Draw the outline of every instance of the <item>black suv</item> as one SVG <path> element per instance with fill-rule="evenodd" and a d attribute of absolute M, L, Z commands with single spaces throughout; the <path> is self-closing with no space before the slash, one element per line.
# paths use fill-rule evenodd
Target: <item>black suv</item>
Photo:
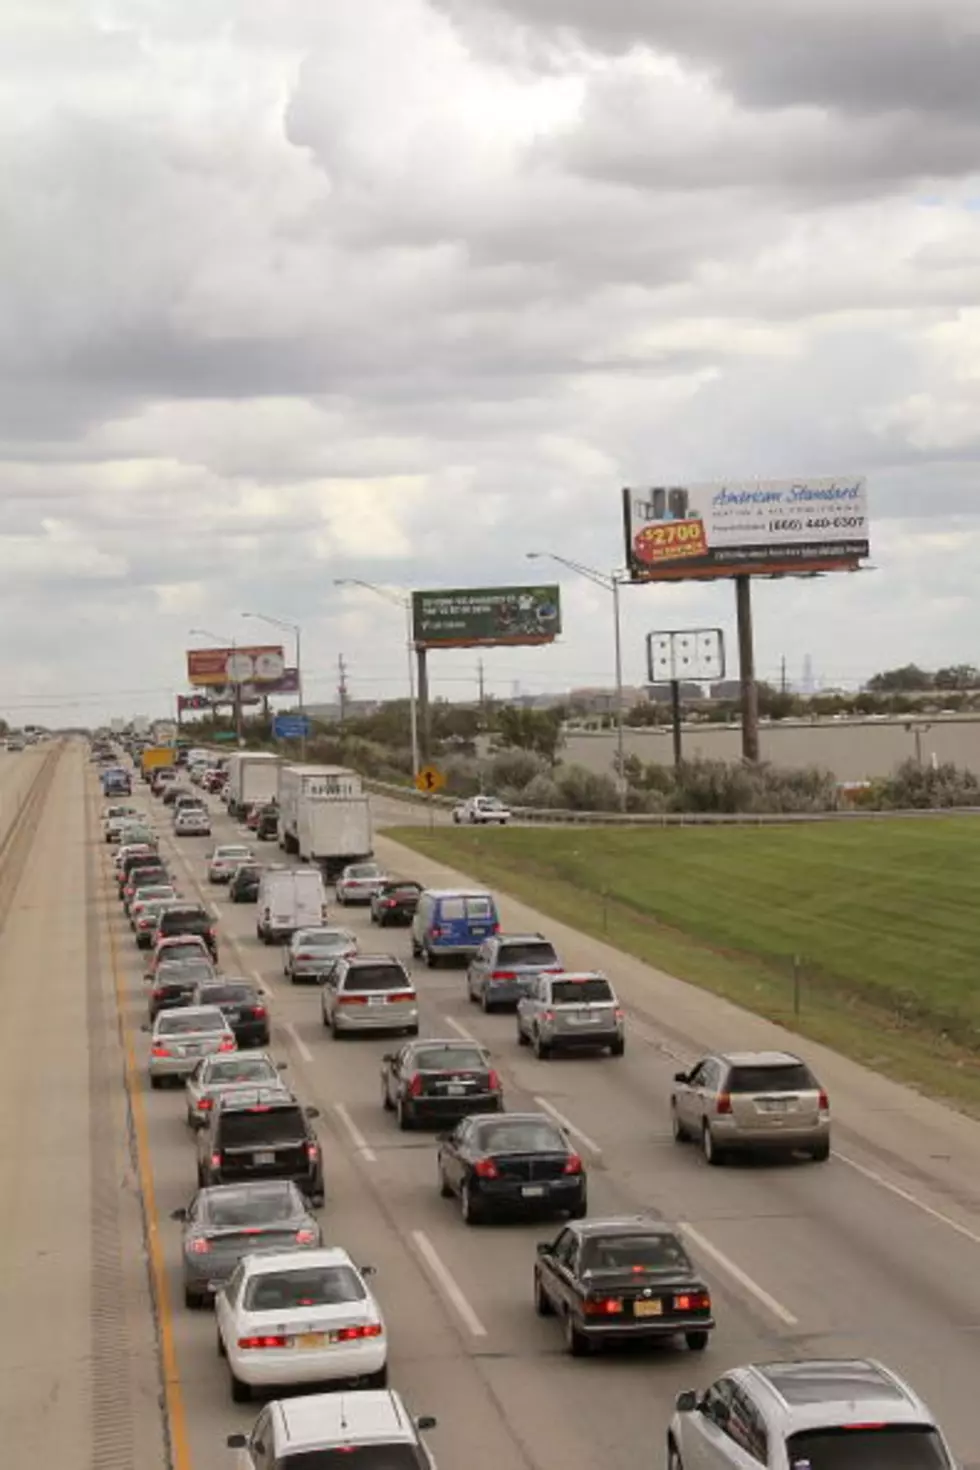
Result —
<path fill-rule="evenodd" d="M 152 942 L 154 950 L 159 940 L 186 935 L 196 935 L 203 939 L 213 959 L 217 960 L 217 940 L 214 920 L 204 907 L 197 905 L 189 905 L 166 909 L 161 912 Z"/>
<path fill-rule="evenodd" d="M 258 864 L 242 864 L 236 870 L 229 884 L 229 895 L 232 902 L 239 903 L 257 902 L 262 869 Z"/>
<path fill-rule="evenodd" d="M 277 806 L 267 806 L 260 809 L 255 828 L 257 840 L 274 840 L 278 838 L 279 822 L 279 814 Z"/>
<path fill-rule="evenodd" d="M 315 1207 L 324 1204 L 324 1183 L 322 1153 L 310 1120 L 319 1116 L 317 1108 L 303 1107 L 289 1092 L 258 1087 L 218 1099 L 207 1125 L 199 1131 L 197 1173 L 199 1187 L 274 1179 L 292 1180 Z"/>

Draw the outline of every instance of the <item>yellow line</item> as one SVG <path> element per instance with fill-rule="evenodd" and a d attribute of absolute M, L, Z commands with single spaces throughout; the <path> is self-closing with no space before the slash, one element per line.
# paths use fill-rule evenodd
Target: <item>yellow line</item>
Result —
<path fill-rule="evenodd" d="M 139 1084 L 131 1029 L 126 1020 L 124 981 L 109 911 L 107 905 L 104 918 L 125 1060 L 126 1085 L 136 1137 L 138 1171 L 147 1224 L 148 1246 L 157 1310 L 166 1412 L 169 1430 L 172 1470 L 192 1470 L 182 1383 L 180 1379 L 174 1336 L 172 1310 L 164 1260 L 160 1244 L 160 1222 L 157 1208 L 144 1100 Z M 100 864 L 107 895 L 110 890 L 106 853 L 103 845 L 100 852 Z M 89 811 L 92 816 L 92 799 L 90 790 Z"/>

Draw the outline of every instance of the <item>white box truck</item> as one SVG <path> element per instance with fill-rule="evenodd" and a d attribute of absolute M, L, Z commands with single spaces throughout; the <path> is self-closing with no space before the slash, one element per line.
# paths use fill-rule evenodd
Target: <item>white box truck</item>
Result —
<path fill-rule="evenodd" d="M 336 876 L 346 864 L 370 857 L 373 851 L 372 823 L 368 796 L 357 773 L 341 766 L 282 766 L 279 773 L 280 843 L 285 850 L 319 866 L 328 878 Z"/>
<path fill-rule="evenodd" d="M 281 758 L 268 752 L 236 751 L 229 756 L 227 771 L 228 776 L 227 801 L 229 813 L 235 820 L 243 817 L 250 806 L 271 802 L 278 794 L 278 774 Z"/>

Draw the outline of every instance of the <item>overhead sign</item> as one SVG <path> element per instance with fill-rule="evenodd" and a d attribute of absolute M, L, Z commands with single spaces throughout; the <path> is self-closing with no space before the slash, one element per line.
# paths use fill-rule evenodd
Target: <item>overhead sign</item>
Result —
<path fill-rule="evenodd" d="M 188 683 L 196 687 L 208 687 L 252 684 L 262 686 L 276 685 L 283 679 L 286 668 L 282 645 L 268 645 L 187 650 Z"/>
<path fill-rule="evenodd" d="M 306 716 L 298 715 L 278 715 L 273 719 L 272 732 L 275 739 L 303 739 L 309 735 L 311 727 L 311 722 Z"/>
<path fill-rule="evenodd" d="M 440 789 L 445 783 L 445 775 L 435 767 L 427 766 L 418 772 L 415 778 L 415 785 L 418 790 L 430 794 Z"/>
<path fill-rule="evenodd" d="M 812 572 L 855 569 L 869 554 L 869 528 L 865 479 L 864 478 L 713 482 L 623 490 L 623 508 L 627 566 L 632 582 L 715 578 L 742 575 L 790 575 Z"/>
<path fill-rule="evenodd" d="M 454 648 L 489 646 L 529 646 L 551 643 L 561 633 L 560 588 L 556 585 L 423 591 L 412 592 L 413 641 L 420 648 Z"/>

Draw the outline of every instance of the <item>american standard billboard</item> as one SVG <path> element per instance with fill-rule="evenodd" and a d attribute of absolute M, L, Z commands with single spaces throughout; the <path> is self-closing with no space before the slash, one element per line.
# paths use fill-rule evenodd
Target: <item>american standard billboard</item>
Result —
<path fill-rule="evenodd" d="M 819 479 L 713 482 L 623 490 L 623 508 L 627 566 L 633 582 L 756 575 L 789 575 L 807 572 L 852 569 L 870 553 L 865 479 Z"/>

